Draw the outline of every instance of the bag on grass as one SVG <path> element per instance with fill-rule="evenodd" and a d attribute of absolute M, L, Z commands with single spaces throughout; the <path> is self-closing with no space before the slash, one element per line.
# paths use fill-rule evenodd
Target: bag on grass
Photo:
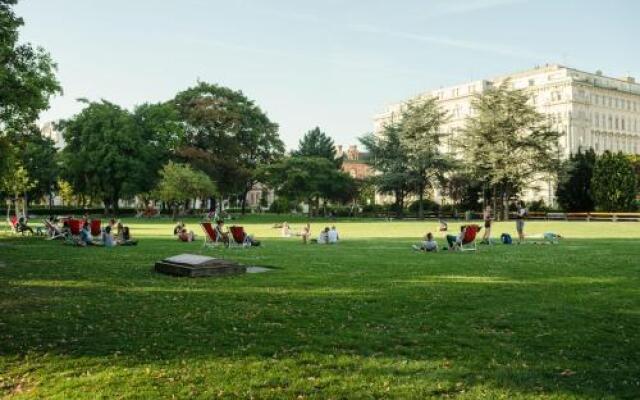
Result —
<path fill-rule="evenodd" d="M 503 233 L 501 236 L 501 240 L 503 244 L 507 244 L 508 245 L 512 244 L 512 240 L 511 236 L 507 233 Z"/>

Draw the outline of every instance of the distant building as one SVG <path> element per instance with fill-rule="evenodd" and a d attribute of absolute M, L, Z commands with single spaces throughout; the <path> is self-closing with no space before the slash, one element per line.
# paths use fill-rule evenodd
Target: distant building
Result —
<path fill-rule="evenodd" d="M 43 124 L 40 130 L 42 136 L 49 138 L 54 142 L 56 148 L 61 149 L 65 147 L 66 143 L 61 131 L 56 130 L 54 125 L 51 121 Z"/>
<path fill-rule="evenodd" d="M 435 97 L 442 109 L 447 111 L 451 118 L 442 128 L 444 133 L 450 133 L 452 138 L 456 136 L 465 123 L 465 119 L 473 113 L 471 103 L 474 95 L 484 92 L 509 79 L 511 87 L 525 90 L 530 96 L 530 103 L 541 113 L 546 115 L 553 128 L 565 134 L 560 139 L 561 154 L 565 158 L 581 149 L 593 148 L 599 154 L 606 150 L 640 154 L 640 86 L 633 77 L 616 78 L 604 76 L 601 71 L 591 73 L 558 65 L 547 65 L 525 71 L 501 76 L 491 79 L 479 80 L 429 91 L 419 95 L 413 99 Z M 374 117 L 374 132 L 381 132 L 385 125 L 398 119 L 407 102 L 390 105 L 383 113 Z M 553 187 L 547 182 L 540 182 L 537 188 L 525 193 L 525 198 L 530 199 L 544 198 L 548 205 L 554 203 Z M 443 144 L 443 151 L 452 151 L 453 140 Z"/>
<path fill-rule="evenodd" d="M 343 157 L 342 170 L 356 179 L 364 179 L 372 176 L 374 172 L 371 166 L 367 162 L 370 154 L 364 152 L 360 152 L 357 145 L 349 145 L 346 149 L 341 145 L 336 146 L 336 155 L 338 158 Z"/>

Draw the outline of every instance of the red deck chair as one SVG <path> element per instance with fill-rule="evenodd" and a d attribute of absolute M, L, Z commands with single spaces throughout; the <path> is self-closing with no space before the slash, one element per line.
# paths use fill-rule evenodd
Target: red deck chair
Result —
<path fill-rule="evenodd" d="M 18 230 L 18 220 L 17 216 L 13 216 L 8 218 L 9 227 L 10 227 L 12 233 L 15 234 L 19 233 Z"/>
<path fill-rule="evenodd" d="M 90 227 L 91 235 L 95 237 L 99 237 L 101 234 L 101 220 L 99 220 L 93 219 L 92 221 L 91 219 Z"/>
<path fill-rule="evenodd" d="M 70 231 L 70 233 L 74 236 L 79 236 L 82 228 L 82 220 L 76 219 L 70 219 L 68 220 L 68 224 Z"/>
<path fill-rule="evenodd" d="M 238 246 L 245 246 L 247 238 L 247 236 L 242 226 L 231 226 L 229 229 L 232 235 L 233 239 L 233 244 L 237 245 Z"/>
<path fill-rule="evenodd" d="M 465 235 L 460 246 L 460 251 L 473 251 L 477 250 L 476 237 L 481 228 L 480 226 L 473 224 L 475 225 L 468 225 L 465 231 Z"/>
<path fill-rule="evenodd" d="M 204 232 L 204 240 L 203 247 L 213 247 L 224 244 L 223 240 L 217 234 L 211 222 L 202 222 L 200 224 Z"/>

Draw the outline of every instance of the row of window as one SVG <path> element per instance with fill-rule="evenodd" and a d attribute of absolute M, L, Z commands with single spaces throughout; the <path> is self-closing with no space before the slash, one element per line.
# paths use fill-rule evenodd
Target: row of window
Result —
<path fill-rule="evenodd" d="M 630 132 L 639 132 L 640 128 L 638 124 L 638 119 L 628 119 L 623 116 L 622 117 L 618 116 L 607 115 L 596 112 L 593 116 L 593 125 L 597 128 L 611 129 Z"/>

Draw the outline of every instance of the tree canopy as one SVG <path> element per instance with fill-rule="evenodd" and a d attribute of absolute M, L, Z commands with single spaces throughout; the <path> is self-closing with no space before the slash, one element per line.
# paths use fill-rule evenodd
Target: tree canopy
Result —
<path fill-rule="evenodd" d="M 510 82 L 506 81 L 500 85 L 475 96 L 472 102 L 473 114 L 467 118 L 465 126 L 462 130 L 458 141 L 464 160 L 477 179 L 490 185 L 493 199 L 501 199 L 504 215 L 507 216 L 507 203 L 511 197 L 530 185 L 544 174 L 556 171 L 559 159 L 558 144 L 559 133 L 551 129 L 546 122 L 545 116 L 537 111 L 533 105 L 529 104 L 529 96 L 522 90 L 510 88 Z"/>
<path fill-rule="evenodd" d="M 336 168 L 340 168 L 342 164 L 342 158 L 336 157 L 336 151 L 333 139 L 324 132 L 319 127 L 315 127 L 304 134 L 304 136 L 299 140 L 298 149 L 292 152 L 292 156 L 299 157 L 317 157 L 324 158 L 335 163 Z"/>
<path fill-rule="evenodd" d="M 71 183 L 77 193 L 103 200 L 106 212 L 117 212 L 119 199 L 131 197 L 142 191 L 149 176 L 156 173 L 147 163 L 149 147 L 134 124 L 134 120 L 128 111 L 112 103 L 104 101 L 98 102 L 87 102 L 87 107 L 70 119 L 60 122 L 59 127 L 62 131 L 67 144 L 62 153 L 64 178 Z"/>
<path fill-rule="evenodd" d="M 556 195 L 559 204 L 565 211 L 579 211 L 584 212 L 593 211 L 595 207 L 595 203 L 591 186 L 594 169 L 597 157 L 593 149 L 589 149 L 584 152 L 580 150 L 578 153 L 571 155 L 569 159 L 564 161 L 560 169 Z"/>
<path fill-rule="evenodd" d="M 173 209 L 174 219 L 177 214 L 179 205 L 193 198 L 207 198 L 216 194 L 216 187 L 209 177 L 203 172 L 192 169 L 189 165 L 176 163 L 170 161 L 161 169 L 160 174 L 161 178 L 154 192 L 156 197 L 170 205 Z"/>
<path fill-rule="evenodd" d="M 593 195 L 597 208 L 604 211 L 628 211 L 635 209 L 635 200 L 637 193 L 637 177 L 630 159 L 622 153 L 612 153 L 606 150 L 602 155 L 598 157 L 595 163 L 591 184 Z"/>
<path fill-rule="evenodd" d="M 9 131 L 21 131 L 37 120 L 39 112 L 48 108 L 50 97 L 55 94 L 61 92 L 61 88 L 55 76 L 56 66 L 49 54 L 43 48 L 35 48 L 29 43 L 19 43 L 19 36 L 18 29 L 24 25 L 23 19 L 16 16 L 12 9 L 18 0 L 0 0 L 0 135 Z"/>
<path fill-rule="evenodd" d="M 247 193 L 255 182 L 257 169 L 259 165 L 277 160 L 284 152 L 284 145 L 279 137 L 277 124 L 271 122 L 267 116 L 253 101 L 248 99 L 242 92 L 216 85 L 201 82 L 196 86 L 180 93 L 175 97 L 174 102 L 184 126 L 184 140 L 177 154 L 185 161 L 208 174 L 216 183 L 222 195 L 242 194 L 243 204 Z"/>

